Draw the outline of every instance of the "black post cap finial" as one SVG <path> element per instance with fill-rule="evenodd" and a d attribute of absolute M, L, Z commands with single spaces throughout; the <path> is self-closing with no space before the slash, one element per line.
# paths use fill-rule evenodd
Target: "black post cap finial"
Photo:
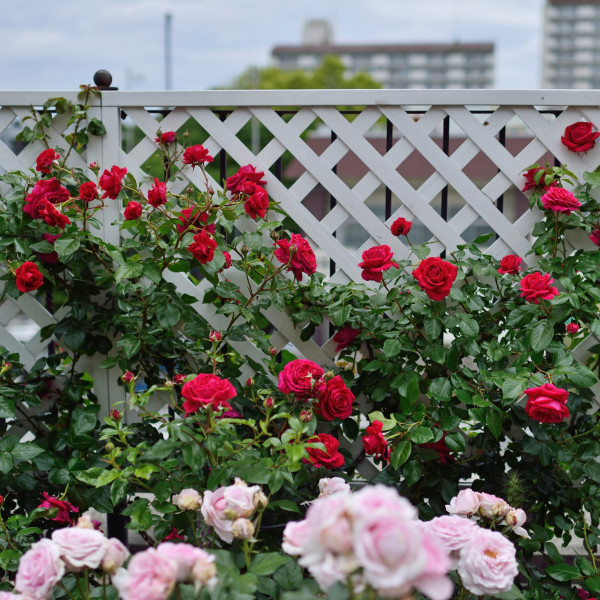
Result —
<path fill-rule="evenodd" d="M 96 71 L 93 77 L 94 82 L 99 90 L 114 90 L 119 89 L 115 87 L 111 87 L 112 80 L 112 76 L 110 72 L 104 69 L 99 69 L 101 70 Z"/>

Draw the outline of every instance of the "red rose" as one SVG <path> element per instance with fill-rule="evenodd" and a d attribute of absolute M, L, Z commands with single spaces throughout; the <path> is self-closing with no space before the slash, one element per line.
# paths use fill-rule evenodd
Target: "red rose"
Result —
<path fill-rule="evenodd" d="M 452 285 L 456 279 L 458 270 L 456 266 L 449 262 L 437 257 L 423 259 L 419 265 L 412 273 L 418 283 L 419 287 L 424 290 L 430 299 L 438 301 L 443 299 L 449 295 Z"/>
<path fill-rule="evenodd" d="M 546 193 L 541 196 L 541 202 L 545 209 L 555 212 L 562 212 L 569 214 L 573 211 L 578 209 L 581 205 L 577 198 L 570 192 L 564 188 L 556 187 L 550 187 Z"/>
<path fill-rule="evenodd" d="M 58 512 L 55 518 L 51 519 L 57 522 L 62 523 L 71 524 L 73 521 L 70 515 L 71 512 L 78 513 L 80 509 L 64 500 L 60 500 L 55 497 L 49 496 L 47 492 L 43 492 L 43 496 L 45 499 L 37 508 L 46 508 L 50 509 L 54 508 L 58 508 Z"/>
<path fill-rule="evenodd" d="M 113 409 L 112 411 L 111 409 L 110 416 L 116 421 L 120 421 L 122 418 L 122 414 L 119 410 L 115 409 Z"/>
<path fill-rule="evenodd" d="M 543 274 L 539 272 L 534 272 L 522 278 L 520 284 L 522 291 L 520 296 L 525 298 L 528 301 L 538 304 L 540 299 L 545 300 L 549 300 L 560 293 L 557 288 L 549 285 L 555 281 L 550 278 L 550 274 Z"/>
<path fill-rule="evenodd" d="M 500 268 L 498 269 L 498 273 L 505 274 L 517 274 L 521 270 L 520 266 L 523 260 L 522 258 L 515 255 L 507 255 L 501 259 L 500 264 Z"/>
<path fill-rule="evenodd" d="M 193 237 L 194 241 L 188 248 L 188 249 L 192 254 L 202 265 L 210 262 L 214 259 L 214 252 L 217 247 L 217 243 L 204 229 Z"/>
<path fill-rule="evenodd" d="M 160 181 L 155 176 L 154 181 L 154 185 L 148 192 L 148 201 L 155 209 L 162 205 L 166 204 L 167 200 L 166 193 L 166 183 Z"/>
<path fill-rule="evenodd" d="M 55 226 L 64 229 L 66 225 L 70 224 L 70 219 L 55 208 L 54 204 L 49 202 L 45 202 L 43 209 L 40 213 L 41 218 L 46 224 L 50 226 Z"/>
<path fill-rule="evenodd" d="M 445 438 L 447 436 L 447 432 L 443 432 L 443 437 L 436 442 L 432 442 L 428 443 L 420 444 L 420 447 L 429 449 L 433 450 L 437 453 L 439 462 L 443 464 L 446 464 L 450 462 L 456 462 L 456 459 L 450 454 L 450 450 L 447 445 Z"/>
<path fill-rule="evenodd" d="M 107 170 L 100 176 L 99 183 L 100 188 L 105 192 L 102 197 L 102 199 L 108 198 L 112 199 L 116 199 L 122 188 L 122 180 L 127 172 L 127 168 L 121 168 L 113 164 L 110 171 Z"/>
<path fill-rule="evenodd" d="M 40 153 L 36 160 L 36 170 L 44 174 L 49 174 L 51 171 L 53 161 L 59 159 L 60 155 L 56 153 L 53 149 L 47 149 Z"/>
<path fill-rule="evenodd" d="M 339 468 L 343 466 L 345 461 L 343 455 L 338 451 L 339 445 L 338 440 L 329 434 L 321 433 L 306 440 L 310 443 L 321 442 L 325 447 L 325 451 L 319 449 L 314 447 L 308 447 L 307 451 L 309 455 L 309 460 L 316 468 L 324 467 L 330 469 Z"/>
<path fill-rule="evenodd" d="M 208 163 L 213 162 L 213 157 L 209 155 L 208 150 L 204 146 L 200 145 L 189 146 L 184 152 L 183 155 L 183 162 L 186 164 L 191 164 L 193 169 L 195 166 L 202 165 L 202 163 Z"/>
<path fill-rule="evenodd" d="M 398 236 L 403 235 L 407 235 L 410 231 L 413 223 L 401 217 L 393 222 L 391 226 L 391 231 L 393 235 Z"/>
<path fill-rule="evenodd" d="M 527 170 L 524 174 L 525 184 L 521 191 L 524 192 L 528 191 L 532 189 L 540 191 L 542 190 L 546 190 L 551 186 L 556 186 L 557 182 L 555 181 L 556 175 L 551 171 L 538 166 Z"/>
<path fill-rule="evenodd" d="M 38 219 L 42 218 L 40 215 L 43 211 L 47 202 L 54 204 L 60 204 L 69 200 L 69 193 L 60 183 L 56 178 L 38 180 L 34 186 L 30 193 L 26 196 L 25 201 L 24 212 L 34 219 Z"/>
<path fill-rule="evenodd" d="M 363 270 L 362 277 L 365 281 L 372 281 L 381 282 L 383 279 L 383 272 L 394 266 L 398 268 L 399 265 L 393 260 L 393 253 L 388 245 L 382 245 L 367 249 L 362 254 L 363 261 L 357 265 Z"/>
<path fill-rule="evenodd" d="M 200 212 L 199 207 L 194 206 L 182 210 L 178 220 L 183 224 L 177 226 L 178 232 L 181 234 L 191 229 L 201 229 L 207 222 L 209 214 L 208 212 Z M 210 233 L 214 233 L 215 229 L 215 225 L 214 223 L 210 225 L 206 225 L 205 230 Z"/>
<path fill-rule="evenodd" d="M 56 251 L 45 253 L 36 253 L 40 261 L 46 264 L 56 264 L 59 260 Z M 43 235 L 44 239 L 54 246 L 55 241 L 60 237 L 60 234 L 52 234 L 44 233 Z"/>
<path fill-rule="evenodd" d="M 98 198 L 99 194 L 95 183 L 89 181 L 82 184 L 79 189 L 79 198 L 86 204 Z"/>
<path fill-rule="evenodd" d="M 141 204 L 135 201 L 130 201 L 125 208 L 124 212 L 124 216 L 125 220 L 135 220 L 139 218 L 142 214 L 143 208 Z"/>
<path fill-rule="evenodd" d="M 265 189 L 252 182 L 245 182 L 242 186 L 242 192 L 246 197 L 244 203 L 244 210 L 252 219 L 256 220 L 257 217 L 264 218 L 269 205 L 269 200 L 268 195 Z"/>
<path fill-rule="evenodd" d="M 360 333 L 360 329 L 356 329 L 350 326 L 351 325 L 346 325 L 333 336 L 333 340 L 338 344 L 335 349 L 336 353 L 349 346 Z"/>
<path fill-rule="evenodd" d="M 328 381 L 324 390 L 319 393 L 317 402 L 314 407 L 315 411 L 329 421 L 336 419 L 342 420 L 348 418 L 352 412 L 352 406 L 356 396 L 349 390 L 341 376 L 337 375 Z"/>
<path fill-rule="evenodd" d="M 172 131 L 161 133 L 160 136 L 155 138 L 155 143 L 160 144 L 170 144 L 174 142 L 176 138 L 176 132 Z"/>
<path fill-rule="evenodd" d="M 546 383 L 540 387 L 528 389 L 524 391 L 528 398 L 525 410 L 529 417 L 541 423 L 559 423 L 570 416 L 566 403 L 569 393 L 568 391 L 556 387 L 550 383 Z"/>
<path fill-rule="evenodd" d="M 237 173 L 229 177 L 226 181 L 226 189 L 236 196 L 240 189 L 241 185 L 245 182 L 251 182 L 261 186 L 266 185 L 266 181 L 262 180 L 265 172 L 257 171 L 255 167 L 251 165 L 247 165 L 240 168 Z"/>
<path fill-rule="evenodd" d="M 228 400 L 236 396 L 236 391 L 234 386 L 226 379 L 222 379 L 215 375 L 202 373 L 184 384 L 181 391 L 181 395 L 186 399 L 183 405 L 186 417 L 195 412 L 200 408 L 210 408 L 216 411 L 222 409 L 231 410 Z"/>
<path fill-rule="evenodd" d="M 325 389 L 325 384 L 322 380 L 324 372 L 322 368 L 312 361 L 303 359 L 296 359 L 287 363 L 279 374 L 278 379 L 278 389 L 285 394 L 294 393 L 299 398 L 303 399 L 311 396 L 315 396 Z"/>
<path fill-rule="evenodd" d="M 135 379 L 135 377 L 134 373 L 130 371 L 127 371 L 122 375 L 122 379 L 124 383 L 129 383 Z"/>
<path fill-rule="evenodd" d="M 574 152 L 586 152 L 592 148 L 595 144 L 595 140 L 600 136 L 600 132 L 594 131 L 595 128 L 593 124 L 589 122 L 576 122 L 565 129 L 564 135 L 561 139 L 562 143 L 570 150 Z"/>
<path fill-rule="evenodd" d="M 44 281 L 43 275 L 40 272 L 35 262 L 27 261 L 15 269 L 16 282 L 16 286 L 19 291 L 26 293 L 37 289 L 43 285 Z"/>
<path fill-rule="evenodd" d="M 596 228 L 589 237 L 589 238 L 596 246 L 600 246 L 600 228 Z"/>
<path fill-rule="evenodd" d="M 281 239 L 274 244 L 276 247 L 274 254 L 278 261 L 284 264 L 289 264 L 287 271 L 292 271 L 297 281 L 301 281 L 303 272 L 310 276 L 310 275 L 316 272 L 316 257 L 309 243 L 299 234 L 291 233 L 291 240 Z"/>
<path fill-rule="evenodd" d="M 223 251 L 224 258 L 225 260 L 223 269 L 226 269 L 231 267 L 232 261 L 231 254 L 227 251 Z"/>
<path fill-rule="evenodd" d="M 577 334 L 580 328 L 578 324 L 576 323 L 572 322 L 567 325 L 566 329 L 567 333 L 572 334 L 570 335 Z"/>
<path fill-rule="evenodd" d="M 173 526 L 171 532 L 161 540 L 163 542 L 173 540 L 184 540 L 185 542 L 185 537 L 179 534 L 177 528 Z"/>
<path fill-rule="evenodd" d="M 377 458 L 383 458 L 387 460 L 390 452 L 389 445 L 382 432 L 382 422 L 375 420 L 366 429 L 366 435 L 362 437 L 363 444 L 366 454 L 373 455 Z"/>

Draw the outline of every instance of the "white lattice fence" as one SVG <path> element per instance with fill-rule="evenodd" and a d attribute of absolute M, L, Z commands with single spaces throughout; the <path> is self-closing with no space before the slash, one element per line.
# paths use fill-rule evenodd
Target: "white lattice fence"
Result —
<path fill-rule="evenodd" d="M 419 223 L 433 244 L 432 252 L 451 251 L 465 242 L 470 229 L 477 221 L 497 235 L 488 252 L 499 258 L 511 252 L 524 257 L 531 248 L 530 233 L 539 213 L 515 206 L 527 203 L 519 191 L 523 185 L 522 171 L 533 163 L 549 158 L 566 164 L 578 176 L 600 163 L 600 146 L 581 156 L 568 151 L 559 140 L 566 126 L 583 118 L 600 124 L 598 99 L 588 91 L 473 91 L 313 90 L 309 91 L 165 92 L 104 92 L 91 110 L 105 125 L 108 134 L 91 142 L 85 157 L 72 156 L 72 164 L 83 168 L 94 159 L 103 167 L 124 166 L 140 180 L 144 180 L 143 164 L 156 152 L 156 130 L 182 132 L 193 119 L 207 134 L 199 140 L 216 157 L 220 152 L 239 165 L 252 164 L 265 171 L 269 195 L 302 227 L 316 251 L 336 263 L 331 282 L 362 281 L 358 265 L 364 248 L 387 243 L 398 257 L 408 257 L 409 247 L 390 233 L 389 226 L 399 215 Z M 265 314 L 275 328 L 271 344 L 278 349 L 292 343 L 300 354 L 325 366 L 334 361 L 333 342 L 318 343 L 314 338 L 304 342 L 288 317 L 271 307 Z M 42 327 L 55 317 L 29 297 L 23 297 L 17 304 L 7 299 L 0 307 L 0 343 L 19 350 L 28 365 L 43 348 L 36 338 L 20 346 L 4 327 L 21 311 Z M 30 105 L 41 105 L 48 95 L 37 93 L 0 93 L 0 133 L 28 112 Z M 217 330 L 224 326 L 223 317 L 202 301 L 206 283 L 195 284 L 182 273 L 167 272 L 162 275 L 184 292 L 199 299 L 193 307 Z M 42 148 L 37 142 L 16 153 L 0 140 L 0 167 L 6 170 L 29 168 Z M 107 404 L 121 400 L 122 390 L 116 384 L 118 373 L 102 371 L 91 364 L 98 391 Z M 273 137 L 254 154 L 239 133 L 252 120 L 258 121 Z M 141 133 L 143 139 L 127 152 L 121 147 L 121 110 Z M 104 238 L 117 243 L 120 230 L 110 223 L 123 217 L 116 203 L 104 212 Z M 199 171 L 184 168 L 172 191 L 179 192 L 191 183 L 201 189 L 205 183 Z M 467 174 L 471 164 L 483 157 L 496 167 L 483 181 L 476 181 Z M 291 154 L 300 174 L 293 181 L 275 176 L 280 160 Z M 405 168 L 416 155 L 429 166 L 432 173 L 417 182 Z M 314 135 L 326 128 L 331 141 L 321 153 L 316 152 L 306 129 L 318 124 Z M 446 190 L 452 189 L 457 203 L 448 220 L 444 219 L 438 203 Z M 64 147 L 64 121 L 55 120 L 51 133 L 51 144 Z M 352 247 L 344 243 L 343 229 L 351 224 L 360 230 L 360 242 Z M 314 207 L 314 195 L 319 188 L 335 200 L 335 206 Z M 238 351 L 258 359 L 262 353 L 247 342 L 231 342 Z M 372 140 L 384 130 L 392 133 L 382 153 Z M 336 172 L 346 159 L 360 166 L 356 174 Z M 579 344 L 578 357 L 585 360 L 587 348 L 598 341 L 590 337 Z M 376 201 L 383 189 L 390 199 L 384 215 Z M 501 139 L 520 138 L 519 151 L 512 151 Z M 349 119 L 340 107 L 361 105 Z M 452 153 L 444 149 L 448 139 L 458 140 Z M 572 238 L 573 248 L 589 240 Z M 210 179 L 211 186 L 221 190 L 221 182 Z M 73 94 L 52 93 L 75 100 Z M 442 130 L 450 135 L 440 144 Z M 244 225 L 252 230 L 252 220 Z M 160 123 L 156 114 L 165 115 Z"/>

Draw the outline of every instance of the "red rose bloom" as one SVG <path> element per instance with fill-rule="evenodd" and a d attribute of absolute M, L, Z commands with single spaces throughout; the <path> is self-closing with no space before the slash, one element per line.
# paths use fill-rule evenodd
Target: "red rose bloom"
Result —
<path fill-rule="evenodd" d="M 205 225 L 205 230 L 210 233 L 214 233 L 215 229 L 215 224 L 206 225 L 209 214 L 208 212 L 200 212 L 199 207 L 195 206 L 189 208 L 183 209 L 179 218 L 182 224 L 177 226 L 178 232 L 181 234 L 192 229 L 200 229 Z"/>
<path fill-rule="evenodd" d="M 390 451 L 388 442 L 385 438 L 382 432 L 382 422 L 375 420 L 366 429 L 366 435 L 362 437 L 363 444 L 366 454 L 375 456 L 377 458 L 388 459 Z"/>
<path fill-rule="evenodd" d="M 231 267 L 232 261 L 231 255 L 228 251 L 224 251 L 223 253 L 224 257 L 225 260 L 223 269 L 227 269 Z"/>
<path fill-rule="evenodd" d="M 600 246 L 600 229 L 596 228 L 589 237 L 589 238 L 596 246 Z"/>
<path fill-rule="evenodd" d="M 555 181 L 556 175 L 550 170 L 546 171 L 543 167 L 534 167 L 524 172 L 525 184 L 521 191 L 524 192 L 528 191 L 532 189 L 540 191 L 545 190 L 552 186 L 556 186 L 557 182 Z"/>
<path fill-rule="evenodd" d="M 367 281 L 372 281 L 381 282 L 383 279 L 383 272 L 394 266 L 398 268 L 399 265 L 393 260 L 393 253 L 388 245 L 383 245 L 370 248 L 361 253 L 363 261 L 357 265 L 363 270 L 362 278 Z"/>
<path fill-rule="evenodd" d="M 456 279 L 458 270 L 456 266 L 449 262 L 437 257 L 423 259 L 419 265 L 412 273 L 418 283 L 419 287 L 424 290 L 430 299 L 438 301 L 443 299 L 449 295 L 452 285 Z"/>
<path fill-rule="evenodd" d="M 262 186 L 266 185 L 266 181 L 262 180 L 265 172 L 257 171 L 255 167 L 251 165 L 247 165 L 240 168 L 237 173 L 233 175 L 226 180 L 226 190 L 232 192 L 233 195 L 237 195 L 241 190 L 241 186 L 246 182 L 251 182 L 257 185 Z"/>
<path fill-rule="evenodd" d="M 79 189 L 79 197 L 83 202 L 87 204 L 92 201 L 98 198 L 99 194 L 95 183 L 89 181 L 82 184 Z"/>
<path fill-rule="evenodd" d="M 600 136 L 600 132 L 594 131 L 595 128 L 593 124 L 589 122 L 578 122 L 566 127 L 564 135 L 561 139 L 562 143 L 570 150 L 574 152 L 586 152 L 595 146 L 595 140 Z"/>
<path fill-rule="evenodd" d="M 301 281 L 303 272 L 310 276 L 310 275 L 316 272 L 316 257 L 309 243 L 299 234 L 291 233 L 291 240 L 280 239 L 273 245 L 278 247 L 275 249 L 274 254 L 278 261 L 284 264 L 289 264 L 287 271 L 292 271 L 297 281 Z"/>
<path fill-rule="evenodd" d="M 143 208 L 141 204 L 135 201 L 130 201 L 125 208 L 124 212 L 124 216 L 125 220 L 135 220 L 139 218 L 142 214 Z"/>
<path fill-rule="evenodd" d="M 170 144 L 174 142 L 175 142 L 176 136 L 176 132 L 172 131 L 161 133 L 160 136 L 155 138 L 155 143 L 160 144 Z"/>
<path fill-rule="evenodd" d="M 360 329 L 356 329 L 350 326 L 351 325 L 346 325 L 333 336 L 333 341 L 337 343 L 335 350 L 336 353 L 349 346 L 360 333 Z"/>
<path fill-rule="evenodd" d="M 391 226 L 391 231 L 393 235 L 398 236 L 403 235 L 407 235 L 410 231 L 413 223 L 401 217 L 393 222 Z"/>
<path fill-rule="evenodd" d="M 564 188 L 556 187 L 550 187 L 546 193 L 541 196 L 541 202 L 545 209 L 554 212 L 564 212 L 565 214 L 569 214 L 581 206 L 581 202 L 570 192 Z"/>
<path fill-rule="evenodd" d="M 325 389 L 325 384 L 322 380 L 324 372 L 322 368 L 312 361 L 303 359 L 297 359 L 291 361 L 284 366 L 278 377 L 278 389 L 285 394 L 295 393 L 298 398 L 303 399 L 311 396 L 315 396 Z"/>
<path fill-rule="evenodd" d="M 522 258 L 515 255 L 507 255 L 501 259 L 500 264 L 500 268 L 498 269 L 498 273 L 505 274 L 517 274 L 521 270 L 520 266 L 523 260 Z"/>
<path fill-rule="evenodd" d="M 252 182 L 245 182 L 242 187 L 242 192 L 246 197 L 244 203 L 244 209 L 246 213 L 251 218 L 255 220 L 259 217 L 264 218 L 269 205 L 269 200 L 268 195 L 265 189 Z"/>
<path fill-rule="evenodd" d="M 46 201 L 43 208 L 40 212 L 41 219 L 49 226 L 55 226 L 64 229 L 66 225 L 70 224 L 70 219 L 55 208 L 54 204 Z"/>
<path fill-rule="evenodd" d="M 319 433 L 318 435 L 308 439 L 308 443 L 321 442 L 325 447 L 325 451 L 319 449 L 314 447 L 308 447 L 307 451 L 309 455 L 309 462 L 313 464 L 316 468 L 324 467 L 328 469 L 341 468 L 344 464 L 344 456 L 338 451 L 339 445 L 339 441 L 331 435 L 323 433 Z"/>
<path fill-rule="evenodd" d="M 342 420 L 348 418 L 351 414 L 355 395 L 349 390 L 341 376 L 338 375 L 327 381 L 325 389 L 318 395 L 318 400 L 314 407 L 315 411 L 329 421 L 336 419 Z"/>
<path fill-rule="evenodd" d="M 566 329 L 567 333 L 568 333 L 572 335 L 577 334 L 580 328 L 578 324 L 573 322 L 567 325 Z"/>
<path fill-rule="evenodd" d="M 528 389 L 524 391 L 528 398 L 525 410 L 529 417 L 541 423 L 559 423 L 570 416 L 566 404 L 569 392 L 563 389 L 555 387 L 552 383 L 546 383 L 540 387 Z"/>
<path fill-rule="evenodd" d="M 26 196 L 25 201 L 24 212 L 34 219 L 42 219 L 41 214 L 44 210 L 47 202 L 54 204 L 59 204 L 65 202 L 69 199 L 69 193 L 60 183 L 56 178 L 38 180 L 34 186 L 30 193 Z"/>
<path fill-rule="evenodd" d="M 172 527 L 172 529 L 170 533 L 161 540 L 163 542 L 173 540 L 184 540 L 185 542 L 185 537 L 179 534 L 177 529 L 176 527 Z"/>
<path fill-rule="evenodd" d="M 183 162 L 186 164 L 190 164 L 193 168 L 204 163 L 208 163 L 213 162 L 213 157 L 209 155 L 208 150 L 204 146 L 200 145 L 189 146 L 184 152 L 183 155 Z"/>
<path fill-rule="evenodd" d="M 58 512 L 55 518 L 51 520 L 61 523 L 71 524 L 73 520 L 70 515 L 71 512 L 78 513 L 79 509 L 67 501 L 61 500 L 55 497 L 49 496 L 47 492 L 43 492 L 44 501 L 37 508 L 58 508 Z"/>
<path fill-rule="evenodd" d="M 56 251 L 45 253 L 37 253 L 39 260 L 45 264 L 56 264 L 59 260 Z M 60 237 L 60 234 L 52 234 L 44 233 L 43 235 L 44 239 L 54 246 L 55 241 Z"/>
<path fill-rule="evenodd" d="M 194 241 L 188 248 L 188 249 L 192 254 L 202 265 L 210 262 L 214 259 L 214 252 L 217 247 L 217 243 L 204 229 L 193 237 Z"/>
<path fill-rule="evenodd" d="M 450 454 L 450 450 L 447 445 L 445 438 L 447 436 L 447 432 L 443 432 L 443 437 L 436 442 L 432 442 L 428 443 L 420 444 L 420 447 L 429 449 L 433 450 L 437 453 L 439 462 L 443 464 L 446 464 L 450 462 L 456 462 L 456 459 Z"/>
<path fill-rule="evenodd" d="M 60 155 L 56 153 L 53 149 L 47 149 L 40 153 L 36 160 L 36 170 L 44 174 L 49 174 L 51 171 L 53 161 L 59 159 Z"/>
<path fill-rule="evenodd" d="M 40 272 L 35 262 L 27 261 L 15 269 L 16 282 L 16 286 L 19 291 L 26 293 L 37 289 L 43 285 L 44 281 L 43 275 Z"/>
<path fill-rule="evenodd" d="M 122 188 L 122 180 L 127 172 L 127 168 L 121 168 L 113 164 L 110 171 L 107 170 L 100 176 L 99 183 L 100 188 L 105 192 L 102 197 L 102 199 L 108 198 L 112 199 L 116 199 Z"/>
<path fill-rule="evenodd" d="M 549 300 L 560 293 L 557 288 L 549 285 L 555 281 L 550 278 L 550 274 L 543 274 L 539 272 L 534 272 L 522 278 L 520 284 L 522 291 L 520 296 L 525 298 L 528 301 L 538 304 L 540 299 L 545 300 Z"/>
<path fill-rule="evenodd" d="M 222 409 L 231 410 L 228 400 L 236 396 L 236 391 L 234 386 L 226 379 L 222 379 L 215 375 L 202 373 L 184 384 L 181 391 L 181 395 L 186 399 L 183 405 L 186 417 L 195 412 L 200 408 L 210 408 L 216 411 Z"/>
<path fill-rule="evenodd" d="M 162 205 L 166 204 L 167 200 L 166 193 L 166 183 L 160 181 L 155 176 L 154 181 L 154 185 L 148 192 L 148 201 L 155 209 Z"/>

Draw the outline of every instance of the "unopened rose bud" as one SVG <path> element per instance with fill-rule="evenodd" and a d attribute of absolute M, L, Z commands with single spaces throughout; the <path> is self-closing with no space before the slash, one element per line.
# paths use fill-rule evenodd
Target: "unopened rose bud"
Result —
<path fill-rule="evenodd" d="M 176 374 L 173 379 L 173 381 L 176 385 L 180 385 L 184 380 L 186 376 L 182 374 Z"/>
<path fill-rule="evenodd" d="M 232 527 L 232 532 L 235 538 L 240 539 L 250 539 L 253 537 L 255 530 L 253 523 L 247 518 L 238 518 L 233 522 Z"/>
<path fill-rule="evenodd" d="M 187 488 L 182 490 L 179 494 L 173 497 L 173 503 L 177 505 L 181 510 L 198 510 L 201 506 L 202 502 L 202 498 L 199 493 L 199 492 L 193 489 Z"/>
<path fill-rule="evenodd" d="M 208 187 L 207 191 L 210 196 L 214 195 L 214 189 L 212 187 Z"/>
<path fill-rule="evenodd" d="M 271 239 L 276 242 L 277 241 L 280 239 L 280 236 L 278 232 L 274 231 L 272 231 L 270 235 Z"/>
<path fill-rule="evenodd" d="M 113 442 L 108 442 L 105 444 L 105 448 L 107 452 L 112 452 L 110 451 L 114 450 L 115 446 Z"/>
<path fill-rule="evenodd" d="M 217 331 L 211 331 L 208 337 L 208 339 L 212 342 L 216 343 L 221 341 L 223 337 L 221 333 Z"/>
<path fill-rule="evenodd" d="M 267 397 L 264 402 L 264 404 L 265 408 L 270 409 L 272 409 L 273 408 L 275 403 L 273 398 L 271 397 Z"/>
<path fill-rule="evenodd" d="M 253 501 L 255 509 L 260 510 L 265 508 L 268 504 L 268 498 L 261 489 L 254 494 Z"/>
<path fill-rule="evenodd" d="M 113 409 L 110 413 L 110 415 L 114 420 L 119 421 L 120 421 L 122 417 L 122 413 L 118 410 L 117 409 Z"/>
<path fill-rule="evenodd" d="M 95 162 L 93 162 L 89 164 L 89 168 L 97 175 L 100 169 L 100 168 L 97 162 L 93 161 Z"/>
<path fill-rule="evenodd" d="M 273 357 L 275 357 L 277 354 L 278 353 L 277 348 L 273 347 L 270 347 L 269 350 L 269 354 Z"/>
<path fill-rule="evenodd" d="M 130 371 L 126 371 L 122 376 L 122 381 L 125 383 L 129 383 L 135 379 L 135 377 L 134 373 Z"/>
<path fill-rule="evenodd" d="M 569 323 L 566 328 L 567 333 L 571 334 L 571 335 L 575 334 L 579 331 L 580 327 L 577 323 Z"/>
<path fill-rule="evenodd" d="M 300 412 L 300 420 L 305 423 L 310 422 L 312 418 L 312 413 L 310 410 L 304 409 Z"/>
<path fill-rule="evenodd" d="M 252 378 L 248 378 L 246 384 L 247 387 L 250 387 L 254 385 L 254 380 Z"/>
<path fill-rule="evenodd" d="M 0 495 L 0 508 L 3 505 L 4 501 L 5 497 L 4 499 L 4 496 Z"/>
<path fill-rule="evenodd" d="M 183 134 L 184 139 L 185 138 L 188 138 L 189 136 L 190 135 L 188 131 L 185 131 Z"/>
<path fill-rule="evenodd" d="M 188 195 L 192 195 L 194 192 L 194 188 L 193 186 L 189 186 L 186 190 L 186 192 Z"/>
<path fill-rule="evenodd" d="M 239 518 L 239 513 L 233 509 L 231 508 L 226 508 L 223 513 L 226 519 L 232 520 L 233 521 Z"/>
<path fill-rule="evenodd" d="M 95 529 L 93 521 L 91 517 L 88 513 L 84 513 L 86 514 L 81 515 L 78 520 L 76 526 L 76 527 L 80 528 L 89 529 Z"/>
<path fill-rule="evenodd" d="M 324 381 L 328 381 L 332 379 L 335 375 L 335 374 L 330 371 L 326 371 L 328 372 L 325 372 L 322 378 Z"/>
<path fill-rule="evenodd" d="M 243 255 L 247 255 L 250 250 L 246 245 L 243 245 L 240 250 Z"/>

